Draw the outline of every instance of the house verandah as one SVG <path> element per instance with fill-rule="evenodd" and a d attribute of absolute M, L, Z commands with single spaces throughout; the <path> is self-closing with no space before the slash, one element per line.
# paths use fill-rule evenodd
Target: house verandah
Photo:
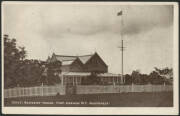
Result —
<path fill-rule="evenodd" d="M 63 72 L 60 74 L 59 75 L 61 81 L 61 85 L 73 85 L 71 86 L 80 85 L 84 85 L 83 80 L 83 79 L 92 78 L 91 76 L 90 78 L 91 74 L 90 72 Z M 104 73 L 100 73 L 98 74 L 97 74 L 95 78 L 99 78 L 100 83 L 102 83 L 99 85 L 119 85 L 124 84 L 124 80 L 122 76 L 120 74 Z"/>

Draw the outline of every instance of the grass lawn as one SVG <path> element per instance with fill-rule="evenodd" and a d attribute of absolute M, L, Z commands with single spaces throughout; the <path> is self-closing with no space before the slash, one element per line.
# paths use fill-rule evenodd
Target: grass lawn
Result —
<path fill-rule="evenodd" d="M 101 106 L 106 107 L 172 107 L 173 105 L 173 92 L 158 92 L 154 93 L 150 92 L 152 93 L 116 93 L 100 94 L 96 94 L 76 95 L 66 95 L 56 96 L 32 97 L 12 98 L 7 98 L 4 100 L 5 104 L 5 106 L 30 106 L 47 107 L 51 107 L 49 106 L 56 107 L 97 107 Z"/>

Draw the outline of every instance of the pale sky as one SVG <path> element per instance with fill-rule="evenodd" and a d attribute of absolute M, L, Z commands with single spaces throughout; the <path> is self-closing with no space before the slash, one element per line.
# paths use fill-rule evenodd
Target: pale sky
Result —
<path fill-rule="evenodd" d="M 124 73 L 130 73 L 134 70 L 139 69 L 143 73 L 148 73 L 152 71 L 154 67 L 164 68 L 165 67 L 172 67 L 173 53 L 173 6 L 169 5 L 129 5 L 91 4 L 86 3 L 82 4 L 59 4 L 51 2 L 47 4 L 41 3 L 27 4 L 3 4 L 3 30 L 4 34 L 8 34 L 11 38 L 16 38 L 18 45 L 26 47 L 28 57 L 26 58 L 33 59 L 47 60 L 48 55 L 52 55 L 53 52 L 57 54 L 68 55 L 82 55 L 91 54 L 96 51 L 102 58 L 109 67 L 109 72 L 116 73 L 121 73 L 121 53 L 119 48 L 117 47 L 121 45 L 121 28 L 123 34 L 124 44 L 126 48 L 124 54 Z M 123 10 L 123 20 L 124 24 L 122 28 L 121 21 L 122 16 L 117 16 L 117 12 L 121 10 Z"/>

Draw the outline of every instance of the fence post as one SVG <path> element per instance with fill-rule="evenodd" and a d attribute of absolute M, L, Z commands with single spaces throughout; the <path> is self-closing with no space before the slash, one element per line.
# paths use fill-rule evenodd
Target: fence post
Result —
<path fill-rule="evenodd" d="M 112 77 L 113 79 L 113 86 L 115 86 L 115 82 L 114 78 L 116 77 Z"/>
<path fill-rule="evenodd" d="M 43 82 L 41 86 L 41 92 L 43 97 Z"/>
<path fill-rule="evenodd" d="M 131 88 L 131 92 L 134 92 L 134 83 L 132 83 Z"/>
<path fill-rule="evenodd" d="M 10 97 L 13 97 L 13 89 L 10 89 Z"/>
<path fill-rule="evenodd" d="M 164 81 L 163 86 L 163 91 L 166 91 L 166 83 Z"/>
<path fill-rule="evenodd" d="M 20 92 L 19 96 L 22 97 L 24 96 L 23 87 L 20 87 L 19 90 L 19 94 Z"/>
<path fill-rule="evenodd" d="M 31 87 L 27 88 L 29 89 L 29 96 L 32 96 L 32 91 Z"/>
<path fill-rule="evenodd" d="M 9 89 L 7 89 L 7 98 L 9 98 Z"/>
<path fill-rule="evenodd" d="M 18 87 L 16 87 L 14 93 L 15 93 L 15 97 L 18 97 Z"/>
<path fill-rule="evenodd" d="M 22 98 L 24 95 L 23 87 L 20 87 L 19 90 L 21 94 L 20 95 Z"/>
<path fill-rule="evenodd" d="M 4 98 L 7 98 L 7 92 L 8 91 L 4 90 Z"/>
<path fill-rule="evenodd" d="M 11 98 L 13 96 L 12 89 L 12 88 L 9 89 L 10 94 L 9 94 Z"/>
<path fill-rule="evenodd" d="M 23 87 L 24 95 L 25 97 L 26 95 L 26 91 L 25 87 Z"/>
<path fill-rule="evenodd" d="M 20 90 L 21 94 L 21 97 L 25 96 L 24 95 L 24 90 L 22 86 Z"/>
<path fill-rule="evenodd" d="M 148 87 L 148 92 L 153 92 L 151 85 L 151 83 L 148 83 L 147 89 Z"/>

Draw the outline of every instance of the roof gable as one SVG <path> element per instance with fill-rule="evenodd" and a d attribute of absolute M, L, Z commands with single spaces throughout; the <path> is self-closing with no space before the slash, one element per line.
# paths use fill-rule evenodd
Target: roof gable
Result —
<path fill-rule="evenodd" d="M 80 63 L 82 66 L 83 64 L 79 58 L 77 56 L 75 59 L 69 60 L 65 60 L 61 61 L 62 63 L 62 65 L 71 65 L 76 62 Z"/>
<path fill-rule="evenodd" d="M 95 57 L 99 59 L 100 59 L 100 60 L 107 68 L 107 65 L 97 53 L 96 51 L 92 56 L 86 63 L 87 63 L 91 60 L 90 59 L 96 58 Z"/>
<path fill-rule="evenodd" d="M 84 55 L 82 56 L 78 56 L 78 57 L 83 64 L 87 63 L 87 61 L 94 55 Z"/>

